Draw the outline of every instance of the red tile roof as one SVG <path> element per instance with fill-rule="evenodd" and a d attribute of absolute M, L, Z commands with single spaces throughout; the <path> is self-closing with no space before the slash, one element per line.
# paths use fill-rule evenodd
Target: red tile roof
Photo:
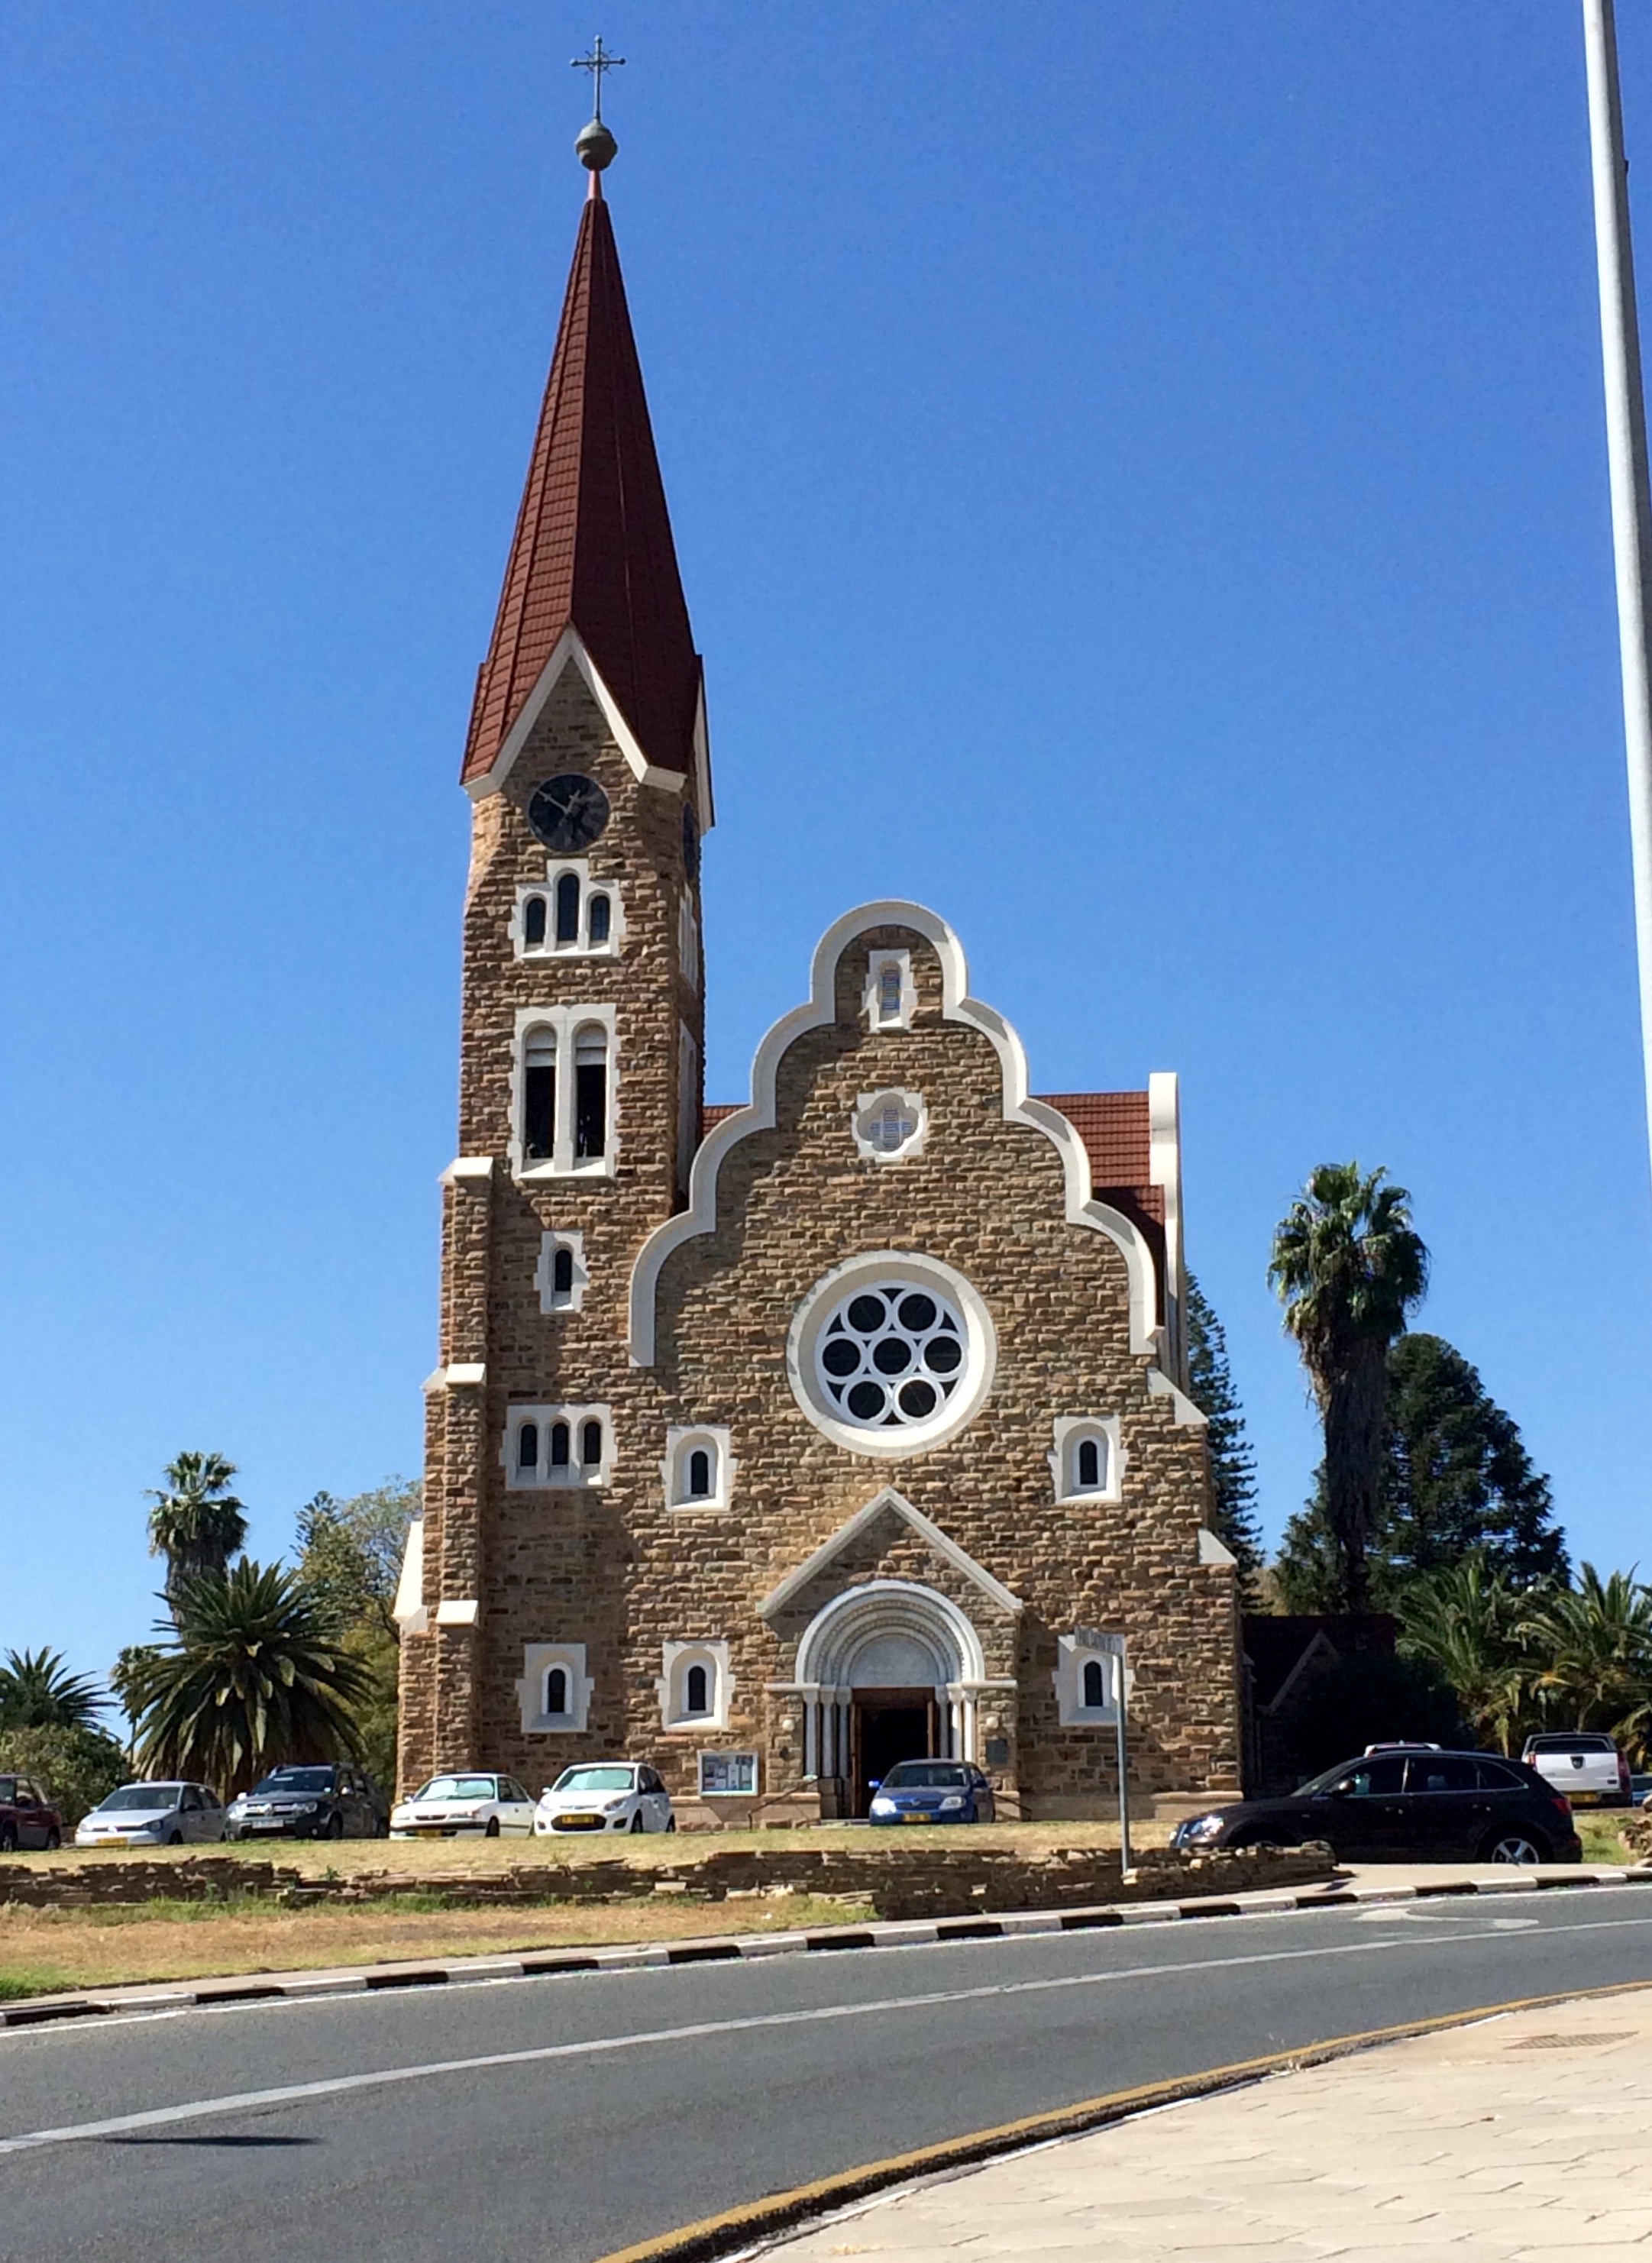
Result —
<path fill-rule="evenodd" d="M 467 783 L 489 771 L 564 629 L 576 628 L 649 763 L 689 773 L 700 674 L 682 587 L 608 208 L 594 177 L 578 234 L 558 336 L 489 649 L 478 679 L 463 772 Z"/>

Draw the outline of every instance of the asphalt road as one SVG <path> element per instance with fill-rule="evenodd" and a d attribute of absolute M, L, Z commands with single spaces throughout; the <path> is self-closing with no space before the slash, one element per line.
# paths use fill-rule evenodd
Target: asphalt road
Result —
<path fill-rule="evenodd" d="M 1440 2012 L 1652 1975 L 1652 1891 L 1446 1902 L 727 1964 L 184 2012 L 0 2034 L 0 2259 L 163 2257 L 168 2263 L 377 2262 L 579 2263 L 736 2202 L 895 2152 L 1128 2086 Z"/>

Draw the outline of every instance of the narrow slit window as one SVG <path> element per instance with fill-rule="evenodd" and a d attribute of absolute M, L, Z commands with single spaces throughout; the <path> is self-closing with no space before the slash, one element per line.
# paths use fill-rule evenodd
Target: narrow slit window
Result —
<path fill-rule="evenodd" d="M 1098 1441 L 1093 1438 L 1084 1438 L 1078 1444 L 1076 1457 L 1076 1478 L 1079 1489 L 1088 1491 L 1099 1490 L 1102 1481 L 1101 1448 Z"/>
<path fill-rule="evenodd" d="M 547 1160 L 553 1153 L 556 1107 L 556 1041 L 554 1032 L 541 1029 L 532 1031 L 527 1041 L 525 1060 L 523 1144 L 525 1156 L 531 1160 Z"/>
<path fill-rule="evenodd" d="M 1086 1709 L 1101 1710 L 1105 1708 L 1107 1702 L 1104 1668 L 1099 1659 L 1090 1659 L 1085 1662 L 1083 1673 L 1083 1702 Z"/>
<path fill-rule="evenodd" d="M 708 1670 L 704 1665 L 697 1664 L 688 1667 L 685 1678 L 685 1712 L 692 1716 L 704 1716 L 711 1710 L 708 1699 Z"/>
<path fill-rule="evenodd" d="M 538 1469 L 540 1450 L 539 1428 L 536 1422 L 525 1421 L 520 1425 L 518 1438 L 518 1466 L 519 1470 L 529 1471 Z"/>
<path fill-rule="evenodd" d="M 576 1092 L 575 1159 L 579 1161 L 603 1158 L 606 1150 L 607 1115 L 607 1053 L 605 1035 L 600 1029 L 585 1028 L 578 1032 L 575 1045 Z"/>
<path fill-rule="evenodd" d="M 884 965 L 880 972 L 878 994 L 880 1019 L 886 1022 L 896 1021 L 900 1017 L 902 1001 L 902 971 L 897 962 Z"/>
<path fill-rule="evenodd" d="M 558 1247 L 554 1253 L 552 1283 L 554 1297 L 571 1297 L 574 1284 L 574 1263 L 572 1248 L 565 1244 Z"/>
<path fill-rule="evenodd" d="M 692 1449 L 689 1456 L 687 1493 L 690 1499 L 706 1499 L 712 1494 L 712 1457 L 709 1450 L 704 1447 Z"/>
<path fill-rule="evenodd" d="M 583 1467 L 589 1470 L 600 1464 L 603 1454 L 603 1430 L 601 1421 L 592 1419 L 583 1423 L 581 1433 L 581 1461 Z"/>
<path fill-rule="evenodd" d="M 576 944 L 578 940 L 581 884 L 577 875 L 565 872 L 557 881 L 555 890 L 555 939 L 558 944 Z"/>
<path fill-rule="evenodd" d="M 612 915 L 611 900 L 606 894 L 598 893 L 591 895 L 589 900 L 587 921 L 588 942 L 593 948 L 606 944 L 610 940 Z"/>
<path fill-rule="evenodd" d="M 526 898 L 523 914 L 523 936 L 525 947 L 531 949 L 542 948 L 546 940 L 547 926 L 547 904 L 544 897 L 536 895 Z"/>
<path fill-rule="evenodd" d="M 570 1435 L 568 1422 L 559 1421 L 552 1425 L 550 1434 L 550 1464 L 553 1469 L 566 1470 L 569 1464 Z"/>
<path fill-rule="evenodd" d="M 547 1716 L 563 1716 L 569 1712 L 569 1678 L 566 1669 L 561 1667 L 554 1667 L 547 1673 L 544 1710 Z"/>

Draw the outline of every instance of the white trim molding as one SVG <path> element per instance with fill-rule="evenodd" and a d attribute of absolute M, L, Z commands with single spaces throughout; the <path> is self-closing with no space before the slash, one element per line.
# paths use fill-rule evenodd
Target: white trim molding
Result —
<path fill-rule="evenodd" d="M 550 1314 L 580 1311 L 589 1283 L 589 1273 L 584 1262 L 582 1230 L 547 1229 L 542 1233 L 540 1252 L 533 1277 L 542 1313 Z M 559 1291 L 554 1285 L 557 1253 L 566 1250 L 570 1257 L 571 1282 L 567 1291 Z"/>
<path fill-rule="evenodd" d="M 409 1521 L 392 1613 L 401 1638 L 428 1632 L 431 1616 L 424 1602 L 424 1528 L 423 1516 Z"/>
<path fill-rule="evenodd" d="M 1119 1654 L 1102 1646 L 1099 1638 L 1089 1630 L 1081 1628 L 1058 1637 L 1058 1664 L 1053 1677 L 1061 1725 L 1114 1725 L 1116 1719 L 1117 1691 L 1121 1663 Z M 1085 1703 L 1086 1669 L 1098 1668 L 1105 1702 L 1098 1706 Z M 1126 1690 L 1129 1688 L 1129 1675 L 1126 1674 Z"/>
<path fill-rule="evenodd" d="M 670 1734 L 700 1734 L 709 1731 L 725 1732 L 728 1724 L 729 1701 L 734 1685 L 727 1640 L 681 1640 L 665 1642 L 662 1647 L 662 1673 L 657 1683 L 663 1730 Z M 697 1666 L 706 1674 L 707 1709 L 695 1713 L 687 1710 L 689 1674 Z"/>
<path fill-rule="evenodd" d="M 517 1009 L 512 1048 L 510 1167 L 513 1177 L 523 1183 L 547 1180 L 612 1178 L 616 1175 L 619 1142 L 617 1009 L 611 1003 L 521 1007 Z M 578 1042 L 583 1031 L 599 1030 L 603 1034 L 605 1068 L 604 1153 L 597 1157 L 576 1156 Z M 548 1031 L 554 1044 L 554 1110 L 550 1157 L 527 1159 L 524 1134 L 529 1045 L 535 1031 Z"/>
<path fill-rule="evenodd" d="M 888 1460 L 924 1452 L 961 1432 L 979 1412 L 990 1389 L 997 1356 L 996 1331 L 985 1300 L 957 1269 L 923 1253 L 884 1251 L 863 1254 L 832 1269 L 813 1285 L 797 1308 L 786 1340 L 787 1376 L 794 1398 L 811 1423 L 833 1442 L 859 1456 Z M 961 1320 L 965 1337 L 962 1364 L 949 1392 L 931 1374 L 910 1373 L 901 1385 L 924 1383 L 936 1402 L 933 1412 L 915 1419 L 893 1415 L 889 1427 L 843 1420 L 835 1411 L 819 1357 L 822 1336 L 856 1293 L 889 1288 L 913 1291 L 950 1305 Z M 953 1322 L 948 1316 L 938 1324 L 948 1332 L 948 1347 L 958 1339 Z M 866 1379 L 874 1406 L 880 1394 Z M 849 1345 L 855 1340 L 845 1332 L 838 1340 Z M 892 1394 L 896 1387 L 892 1380 L 882 1387 Z"/>
<path fill-rule="evenodd" d="M 731 1435 L 727 1427 L 699 1425 L 667 1428 L 665 1455 L 660 1466 L 667 1507 L 677 1512 L 726 1511 L 729 1507 L 735 1464 L 731 1448 Z M 704 1452 L 709 1458 L 710 1489 L 698 1494 L 690 1490 L 691 1464 L 696 1452 Z"/>
<path fill-rule="evenodd" d="M 1201 1566 L 1233 1569 L 1237 1567 L 1237 1558 L 1214 1531 L 1206 1527 L 1200 1527 L 1198 1533 L 1197 1560 Z"/>
<path fill-rule="evenodd" d="M 1118 1504 L 1121 1500 L 1125 1458 L 1119 1415 L 1059 1416 L 1054 1421 L 1054 1444 L 1048 1457 L 1055 1501 L 1059 1506 L 1091 1501 Z M 1101 1467 L 1098 1482 L 1089 1486 L 1079 1481 L 1078 1459 L 1081 1447 L 1090 1441 L 1098 1445 Z"/>
<path fill-rule="evenodd" d="M 525 748 L 547 701 L 570 664 L 577 669 L 601 712 L 620 753 L 637 782 L 681 795 L 692 784 L 686 774 L 650 763 L 577 631 L 571 625 L 563 630 L 487 773 L 467 782 L 466 790 L 474 801 L 484 799 L 504 788 Z M 697 723 L 695 753 L 697 764 L 706 772 L 706 790 L 703 797 L 708 803 L 708 761 L 702 756 L 704 729 L 703 714 Z M 702 810 L 702 832 L 710 827 L 709 807 Z"/>
<path fill-rule="evenodd" d="M 582 1644 L 545 1643 L 524 1645 L 522 1677 L 515 1683 L 524 1734 L 583 1732 L 586 1730 L 590 1702 L 595 1684 L 586 1674 L 586 1647 Z M 568 1703 L 561 1712 L 552 1712 L 547 1707 L 549 1677 L 554 1669 L 563 1672 Z"/>
<path fill-rule="evenodd" d="M 751 1103 L 714 1126 L 696 1151 L 687 1210 L 662 1223 L 644 1241 L 632 1269 L 629 1305 L 630 1357 L 634 1364 L 650 1368 L 656 1361 L 656 1298 L 661 1270 L 676 1248 L 715 1229 L 719 1176 L 724 1160 L 743 1140 L 777 1124 L 776 1082 L 779 1064 L 791 1045 L 814 1030 L 831 1026 L 836 1019 L 836 981 L 838 961 L 857 940 L 874 928 L 903 927 L 923 936 L 937 951 L 943 979 L 942 1017 L 975 1029 L 992 1042 L 1001 1064 L 1004 1120 L 1037 1128 L 1053 1143 L 1063 1160 L 1066 1218 L 1105 1234 L 1120 1250 L 1127 1265 L 1132 1353 L 1154 1358 L 1160 1355 L 1156 1261 L 1150 1244 L 1130 1218 L 1092 1197 L 1089 1157 L 1075 1128 L 1059 1111 L 1029 1096 L 1026 1059 L 1020 1039 L 1003 1016 L 967 994 L 967 966 L 957 936 L 940 916 L 913 902 L 891 900 L 865 905 L 842 916 L 823 936 L 814 955 L 809 1000 L 776 1022 L 759 1044 L 753 1066 Z"/>
<path fill-rule="evenodd" d="M 438 1628 L 465 1628 L 476 1626 L 479 1619 L 479 1604 L 476 1599 L 448 1599 L 438 1601 L 434 1622 Z"/>
<path fill-rule="evenodd" d="M 801 1565 L 789 1573 L 757 1604 L 758 1616 L 768 1620 L 779 1613 L 845 1549 L 852 1545 L 879 1516 L 889 1511 L 901 1519 L 942 1561 L 972 1582 L 998 1610 L 1017 1616 L 1024 1609 L 1023 1601 L 893 1487 L 886 1486 L 873 1496 Z M 977 1659 L 974 1679 L 985 1671 Z M 878 1586 L 900 1586 L 899 1582 L 880 1582 Z M 853 1588 L 848 1594 L 866 1593 L 865 1588 Z"/>
<path fill-rule="evenodd" d="M 1163 1190 L 1165 1269 L 1163 1362 L 1171 1379 L 1185 1392 L 1189 1382 L 1186 1321 L 1186 1281 L 1182 1210 L 1179 1083 L 1174 1072 L 1153 1072 L 1148 1077 L 1149 1146 L 1149 1183 Z"/>

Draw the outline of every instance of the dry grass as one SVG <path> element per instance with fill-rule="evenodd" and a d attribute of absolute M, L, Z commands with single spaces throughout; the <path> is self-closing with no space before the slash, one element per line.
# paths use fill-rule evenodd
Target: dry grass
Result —
<path fill-rule="evenodd" d="M 166 1902 L 63 1911 L 0 1907 L 0 1997 L 12 1998 L 73 1988 L 564 1948 L 859 1922 L 871 1918 L 870 1905 L 852 1901 L 784 1894 L 711 1905 L 675 1897 L 596 1906 L 484 1910 L 386 1904 L 282 1911 L 245 1900 L 218 1905 Z"/>

